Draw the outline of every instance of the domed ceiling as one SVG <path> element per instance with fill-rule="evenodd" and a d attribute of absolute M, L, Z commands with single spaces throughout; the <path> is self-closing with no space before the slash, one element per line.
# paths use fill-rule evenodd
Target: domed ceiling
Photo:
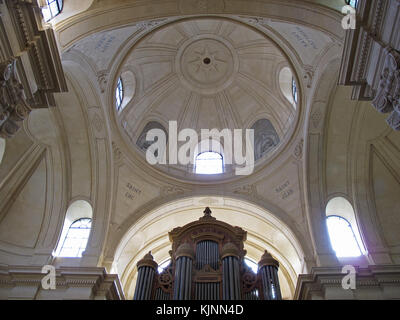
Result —
<path fill-rule="evenodd" d="M 296 104 L 288 99 L 279 80 L 281 70 L 290 66 L 285 56 L 271 40 L 258 31 L 237 21 L 220 18 L 194 18 L 170 23 L 147 34 L 130 50 L 119 71 L 123 81 L 125 96 L 118 119 L 133 148 L 144 156 L 148 144 L 143 144 L 143 136 L 149 128 L 156 127 L 168 132 L 168 121 L 177 121 L 178 131 L 187 128 L 195 129 L 200 136 L 201 129 L 255 129 L 255 142 L 257 150 L 257 140 L 265 140 L 265 136 L 256 131 L 260 129 L 273 136 L 270 143 L 255 155 L 256 160 L 269 158 L 268 155 L 279 149 L 293 124 L 296 112 Z"/>

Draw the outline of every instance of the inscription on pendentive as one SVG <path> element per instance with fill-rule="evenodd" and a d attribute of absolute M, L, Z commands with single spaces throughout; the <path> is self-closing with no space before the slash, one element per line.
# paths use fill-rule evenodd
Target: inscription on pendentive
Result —
<path fill-rule="evenodd" d="M 139 196 L 142 192 L 142 191 L 130 183 L 128 182 L 125 187 L 126 187 L 125 197 L 130 200 L 133 200 Z"/>
<path fill-rule="evenodd" d="M 291 189 L 290 181 L 288 180 L 286 181 L 277 187 L 275 188 L 275 192 L 280 195 L 280 198 L 284 200 L 291 196 L 294 192 L 292 188 Z"/>

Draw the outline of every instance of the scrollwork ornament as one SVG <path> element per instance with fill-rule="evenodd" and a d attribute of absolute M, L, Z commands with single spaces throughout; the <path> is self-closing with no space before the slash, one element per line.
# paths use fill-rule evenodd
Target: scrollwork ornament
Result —
<path fill-rule="evenodd" d="M 24 90 L 22 84 L 18 81 L 16 73 L 16 59 L 10 59 L 0 64 L 0 137 L 5 138 L 9 138 L 15 135 L 15 133 L 21 128 L 21 123 L 29 114 L 31 110 L 24 97 Z"/>
<path fill-rule="evenodd" d="M 386 122 L 395 130 L 400 130 L 400 53 L 395 50 L 390 48 L 386 48 L 385 51 L 387 55 L 386 56 L 385 63 L 383 68 L 377 93 L 372 103 L 376 110 L 382 113 L 391 113 Z"/>

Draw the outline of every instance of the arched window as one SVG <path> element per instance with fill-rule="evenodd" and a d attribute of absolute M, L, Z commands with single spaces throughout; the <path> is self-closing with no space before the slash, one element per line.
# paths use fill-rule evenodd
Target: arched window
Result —
<path fill-rule="evenodd" d="M 223 173 L 223 158 L 221 154 L 216 152 L 205 152 L 198 154 L 195 160 L 195 170 L 196 174 L 219 174 Z"/>
<path fill-rule="evenodd" d="M 66 236 L 62 245 L 61 250 L 59 254 L 60 257 L 82 257 L 82 252 L 85 251 L 91 228 L 91 218 L 82 218 L 73 222 L 69 228 Z"/>
<path fill-rule="evenodd" d="M 295 110 L 297 106 L 298 96 L 299 95 L 296 81 L 292 71 L 289 67 L 284 67 L 280 70 L 279 75 L 279 86 L 283 95 L 289 102 L 293 107 Z"/>
<path fill-rule="evenodd" d="M 292 78 L 292 94 L 294 102 L 297 104 L 298 100 L 298 95 L 297 86 L 296 82 L 294 78 Z"/>
<path fill-rule="evenodd" d="M 332 248 L 335 252 L 338 258 L 353 257 L 357 257 L 366 253 L 366 251 L 362 242 L 353 207 L 349 201 L 343 197 L 335 197 L 329 201 L 326 207 L 326 217 L 327 228 Z"/>
<path fill-rule="evenodd" d="M 149 147 L 154 143 L 154 141 L 150 141 L 146 139 L 147 134 L 150 130 L 154 129 L 158 129 L 162 130 L 165 134 L 166 139 L 167 141 L 165 142 L 168 142 L 168 133 L 164 126 L 158 122 L 156 121 L 149 121 L 151 122 L 147 123 L 136 142 L 136 144 L 142 151 L 146 152 Z M 156 150 L 154 154 L 156 158 L 158 155 L 158 151 Z"/>
<path fill-rule="evenodd" d="M 93 211 L 91 206 L 86 200 L 77 200 L 70 205 L 66 213 L 63 227 L 58 245 L 53 255 L 57 257 L 81 257 L 86 247 L 90 232 Z"/>
<path fill-rule="evenodd" d="M 358 0 L 345 0 L 345 3 L 348 5 L 352 6 L 353 8 L 357 8 L 358 2 Z"/>
<path fill-rule="evenodd" d="M 345 219 L 339 216 L 331 216 L 327 217 L 327 223 L 328 231 L 332 247 L 335 252 L 337 257 L 357 257 L 362 255 L 361 251 L 354 233 L 352 228 L 349 222 Z"/>
<path fill-rule="evenodd" d="M 124 95 L 123 82 L 121 76 L 118 80 L 116 89 L 115 93 L 116 101 L 116 105 L 117 111 L 121 111 L 123 109 L 121 108 Z"/>
<path fill-rule="evenodd" d="M 63 8 L 63 0 L 46 0 L 47 7 L 42 8 L 42 12 L 44 20 L 47 22 L 59 14 L 60 14 Z"/>
<path fill-rule="evenodd" d="M 270 120 L 266 119 L 260 119 L 255 122 L 251 128 L 254 130 L 254 160 L 256 161 L 260 159 L 266 155 L 278 145 L 280 141 L 280 138 Z"/>

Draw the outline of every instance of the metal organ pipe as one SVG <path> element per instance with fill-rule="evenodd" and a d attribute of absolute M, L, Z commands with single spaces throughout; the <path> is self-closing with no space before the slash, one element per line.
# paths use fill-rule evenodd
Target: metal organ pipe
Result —
<path fill-rule="evenodd" d="M 223 271 L 223 290 L 224 294 L 223 299 L 226 300 L 241 300 L 241 294 L 239 268 L 239 252 L 236 246 L 232 243 L 228 243 L 224 245 L 222 251 Z"/>
<path fill-rule="evenodd" d="M 158 300 L 186 300 L 190 299 L 207 300 L 216 300 L 221 298 L 225 300 L 258 300 L 262 298 L 268 300 L 272 299 L 281 300 L 281 295 L 278 276 L 279 263 L 266 251 L 260 260 L 257 277 L 251 276 L 251 287 L 247 284 L 242 288 L 243 276 L 241 270 L 245 253 L 243 243 L 246 239 L 246 232 L 238 227 L 233 227 L 216 219 L 211 216 L 211 210 L 207 207 L 202 218 L 183 227 L 178 227 L 171 231 L 169 235 L 173 245 L 173 250 L 171 251 L 172 265 L 168 272 L 160 278 L 155 277 L 155 273 L 158 267 L 150 253 L 143 258 L 138 264 L 138 274 L 134 298 L 140 300 L 154 298 Z M 155 278 L 159 282 L 153 294 L 152 290 Z M 243 266 L 244 273 L 250 272 Z M 195 287 L 192 294 L 192 282 Z M 212 268 L 205 268 L 208 264 Z"/>
<path fill-rule="evenodd" d="M 279 262 L 274 259 L 266 250 L 261 259 L 259 263 L 259 269 L 261 273 L 263 288 L 264 300 L 282 300 L 278 276 Z"/>
<path fill-rule="evenodd" d="M 175 272 L 174 291 L 173 300 L 187 300 L 191 299 L 191 291 L 192 273 L 192 269 L 194 254 L 192 247 L 188 243 L 184 243 L 177 249 L 176 254 L 176 267 Z"/>
<path fill-rule="evenodd" d="M 138 276 L 134 296 L 134 300 L 151 300 L 151 292 L 152 290 L 155 271 L 157 270 L 158 265 L 153 259 L 150 251 L 144 258 L 137 263 L 138 272 Z"/>

